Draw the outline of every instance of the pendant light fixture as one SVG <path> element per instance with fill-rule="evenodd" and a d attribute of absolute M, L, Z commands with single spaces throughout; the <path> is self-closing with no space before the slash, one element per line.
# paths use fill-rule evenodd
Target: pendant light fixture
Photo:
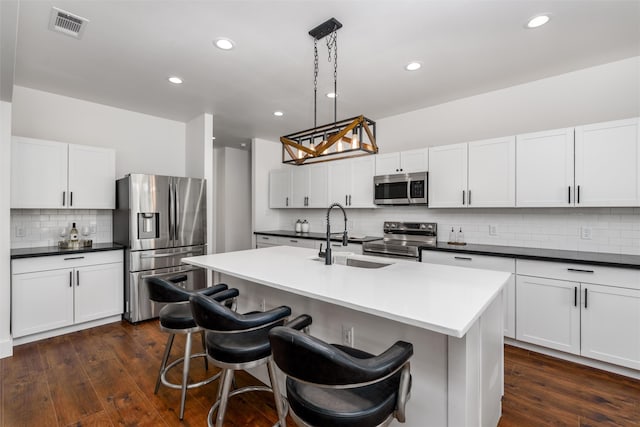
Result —
<path fill-rule="evenodd" d="M 313 29 L 309 33 L 314 39 L 314 128 L 279 137 L 282 144 L 282 162 L 292 164 L 299 165 L 359 156 L 377 153 L 375 122 L 362 115 L 339 121 L 337 119 L 337 96 L 333 96 L 334 106 L 334 119 L 333 123 L 317 126 L 317 94 L 318 64 L 318 41 L 326 37 L 329 62 L 333 62 L 333 93 L 338 95 L 337 86 L 337 62 L 338 58 L 337 45 L 337 31 L 343 25 L 333 17 Z"/>

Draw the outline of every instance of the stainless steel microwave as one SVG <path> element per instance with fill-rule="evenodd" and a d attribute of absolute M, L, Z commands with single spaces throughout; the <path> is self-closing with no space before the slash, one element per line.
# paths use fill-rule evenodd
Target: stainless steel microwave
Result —
<path fill-rule="evenodd" d="M 378 205 L 427 205 L 428 199 L 428 172 L 413 173 L 386 175 L 374 176 L 374 203 Z"/>

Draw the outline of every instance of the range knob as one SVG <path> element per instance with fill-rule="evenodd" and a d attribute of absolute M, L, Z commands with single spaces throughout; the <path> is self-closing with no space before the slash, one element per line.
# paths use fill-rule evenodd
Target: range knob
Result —
<path fill-rule="evenodd" d="M 426 228 L 426 224 L 420 224 L 420 229 L 425 229 Z"/>
<path fill-rule="evenodd" d="M 384 227 L 387 228 L 391 227 L 390 226 L 390 224 L 388 223 L 384 223 Z"/>

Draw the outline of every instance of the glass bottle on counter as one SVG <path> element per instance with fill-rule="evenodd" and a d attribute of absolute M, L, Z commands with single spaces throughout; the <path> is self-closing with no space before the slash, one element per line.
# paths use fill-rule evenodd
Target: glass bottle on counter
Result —
<path fill-rule="evenodd" d="M 456 242 L 459 244 L 465 244 L 464 237 L 464 233 L 463 233 L 461 228 L 460 228 L 458 233 L 456 237 Z"/>
<path fill-rule="evenodd" d="M 76 222 L 72 223 L 72 227 L 69 233 L 69 240 L 72 241 L 78 241 L 78 231 L 76 227 Z"/>
<path fill-rule="evenodd" d="M 448 242 L 451 243 L 455 243 L 457 242 L 456 233 L 454 230 L 453 226 L 449 234 L 449 238 Z"/>

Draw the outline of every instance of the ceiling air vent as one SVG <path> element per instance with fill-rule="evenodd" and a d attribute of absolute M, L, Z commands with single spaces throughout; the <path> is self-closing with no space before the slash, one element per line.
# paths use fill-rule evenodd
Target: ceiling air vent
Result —
<path fill-rule="evenodd" d="M 60 9 L 53 7 L 51 13 L 49 24 L 49 30 L 56 31 L 75 38 L 80 39 L 82 36 L 86 26 L 89 20 Z"/>

